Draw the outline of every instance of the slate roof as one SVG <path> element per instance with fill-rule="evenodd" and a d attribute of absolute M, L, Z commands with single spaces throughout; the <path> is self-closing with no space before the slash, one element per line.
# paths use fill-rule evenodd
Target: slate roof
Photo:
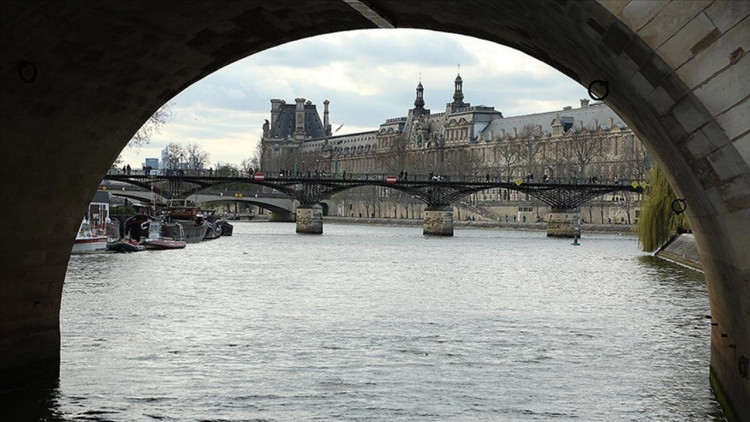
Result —
<path fill-rule="evenodd" d="M 627 125 L 616 113 L 603 103 L 595 103 L 587 107 L 565 110 L 560 110 L 534 114 L 496 119 L 491 122 L 481 133 L 485 139 L 489 139 L 491 131 L 496 136 L 501 135 L 503 128 L 507 134 L 512 134 L 515 127 L 520 133 L 525 125 L 538 125 L 542 127 L 542 131 L 546 134 L 551 134 L 552 130 L 551 126 L 554 119 L 559 115 L 561 121 L 564 125 L 566 130 L 573 126 L 577 126 L 578 122 L 582 121 L 584 126 L 590 129 L 594 129 L 594 121 L 596 120 L 599 126 L 606 128 L 610 127 L 609 120 L 611 118 L 614 125 L 624 129 Z"/>
<path fill-rule="evenodd" d="M 272 128 L 270 128 L 269 135 L 270 138 L 279 138 L 283 139 L 293 137 L 296 126 L 296 104 L 282 104 L 279 111 L 279 115 Z M 305 129 L 307 137 L 318 138 L 325 137 L 325 130 L 322 123 L 316 108 L 315 104 L 305 104 L 304 108 L 305 112 Z"/>

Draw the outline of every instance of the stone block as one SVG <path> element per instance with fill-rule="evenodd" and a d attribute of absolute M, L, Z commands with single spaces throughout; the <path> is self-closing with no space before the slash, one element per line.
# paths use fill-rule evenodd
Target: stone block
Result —
<path fill-rule="evenodd" d="M 730 144 L 708 155 L 708 159 L 718 177 L 722 180 L 727 180 L 740 175 L 747 171 L 747 164 L 737 152 L 732 144 Z M 750 195 L 750 188 L 748 192 Z"/>
<path fill-rule="evenodd" d="M 621 9 L 621 14 L 619 15 L 623 22 L 627 24 L 634 32 L 638 31 L 651 21 L 668 3 L 667 2 L 653 1 L 631 1 Z"/>
<path fill-rule="evenodd" d="M 639 67 L 651 59 L 654 55 L 653 50 L 647 45 L 639 38 L 633 38 L 624 50 L 628 57 Z"/>
<path fill-rule="evenodd" d="M 637 32 L 644 40 L 648 44 L 656 49 L 672 37 L 707 6 L 711 3 L 711 0 L 694 0 L 690 1 L 674 1 L 669 3 L 659 10 L 658 14 Z"/>
<path fill-rule="evenodd" d="M 692 89 L 702 84 L 712 76 L 732 63 L 732 54 L 739 49 L 741 49 L 746 52 L 750 52 L 750 19 L 746 19 L 729 31 L 720 36 L 713 42 L 690 59 L 676 70 L 677 75 Z"/>
<path fill-rule="evenodd" d="M 691 96 L 687 96 L 676 104 L 672 111 L 672 113 L 680 124 L 688 134 L 692 132 L 708 122 L 709 117 L 706 112 L 702 109 L 701 103 Z"/>
<path fill-rule="evenodd" d="M 630 78 L 639 70 L 638 66 L 628 55 L 623 53 L 618 56 L 616 60 L 616 64 L 618 73 L 626 78 Z"/>
<path fill-rule="evenodd" d="M 721 32 L 725 32 L 741 20 L 748 18 L 750 14 L 750 2 L 746 1 L 730 0 L 717 0 L 704 11 Z"/>
<path fill-rule="evenodd" d="M 616 16 L 620 16 L 625 6 L 627 6 L 630 0 L 600 0 L 599 3 Z"/>
<path fill-rule="evenodd" d="M 747 273 L 750 269 L 750 224 L 747 223 L 750 221 L 750 209 L 744 209 L 723 216 L 719 223 L 725 233 L 734 233 L 738 235 L 734 236 L 722 236 L 723 239 L 727 239 L 731 243 L 727 249 L 729 253 L 733 255 L 730 260 L 741 266 L 740 271 Z"/>
<path fill-rule="evenodd" d="M 674 106 L 675 102 L 669 95 L 663 87 L 659 87 L 652 91 L 650 95 L 646 98 L 652 105 L 657 111 L 659 115 L 663 115 L 669 112 L 670 109 Z"/>
<path fill-rule="evenodd" d="M 687 61 L 693 55 L 692 48 L 716 30 L 717 29 L 704 13 L 700 13 L 686 25 L 680 29 L 677 33 L 658 48 L 657 52 L 665 62 L 675 69 Z"/>
<path fill-rule="evenodd" d="M 685 141 L 685 145 L 694 159 L 699 159 L 703 158 L 707 155 L 716 149 L 715 147 L 705 135 L 702 131 L 696 131 Z"/>
<path fill-rule="evenodd" d="M 639 95 L 644 98 L 648 96 L 653 91 L 653 87 L 640 72 L 636 72 L 630 79 L 630 81 L 635 92 L 634 93 Z"/>
<path fill-rule="evenodd" d="M 750 55 L 746 55 L 737 63 L 727 68 L 698 88 L 694 90 L 695 95 L 699 98 L 709 112 L 714 116 L 718 115 L 744 100 L 750 95 Z"/>
<path fill-rule="evenodd" d="M 710 202 L 710 205 L 706 205 L 714 212 L 710 212 L 708 209 L 704 212 L 700 213 L 696 213 L 697 216 L 712 216 L 716 214 L 724 214 L 728 212 L 728 209 L 725 204 L 719 191 L 717 187 L 711 187 L 704 191 L 704 192 Z"/>
<path fill-rule="evenodd" d="M 726 134 L 729 139 L 733 140 L 748 131 L 748 122 L 750 122 L 750 98 L 748 98 L 728 110 L 717 117 L 716 120 Z"/>
<path fill-rule="evenodd" d="M 745 162 L 746 164 L 750 166 L 750 132 L 743 136 L 733 142 L 734 145 L 739 154 Z"/>
<path fill-rule="evenodd" d="M 729 212 L 735 212 L 744 209 L 750 209 L 750 175 L 745 174 L 745 175 L 732 179 L 731 181 L 718 187 L 718 189 L 725 204 Z"/>

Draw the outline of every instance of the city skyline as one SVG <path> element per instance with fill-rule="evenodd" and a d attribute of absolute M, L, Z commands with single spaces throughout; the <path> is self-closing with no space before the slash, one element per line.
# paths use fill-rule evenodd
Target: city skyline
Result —
<path fill-rule="evenodd" d="M 210 154 L 210 165 L 227 164 L 239 165 L 243 159 L 252 157 L 262 134 L 262 124 L 270 115 L 270 99 L 277 98 L 289 102 L 301 97 L 317 105 L 321 114 L 323 100 L 330 100 L 331 124 L 337 135 L 373 130 L 388 118 L 404 116 L 413 105 L 416 85 L 421 82 L 424 87 L 425 107 L 439 113 L 452 98 L 454 80 L 459 71 L 464 81 L 465 101 L 475 105 L 493 106 L 506 117 L 550 111 L 576 105 L 581 98 L 586 98 L 586 89 L 551 67 L 523 53 L 498 44 L 465 36 L 421 30 L 363 30 L 324 35 L 285 44 L 248 57 L 223 68 L 190 86 L 171 100 L 174 117 L 143 147 L 122 149 L 123 163 L 138 169 L 148 158 L 161 158 L 161 151 L 170 142 L 197 144 Z"/>

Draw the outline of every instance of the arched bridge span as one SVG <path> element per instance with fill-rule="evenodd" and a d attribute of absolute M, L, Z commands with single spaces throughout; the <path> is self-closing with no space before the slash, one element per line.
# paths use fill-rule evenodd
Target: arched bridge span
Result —
<path fill-rule="evenodd" d="M 3 228 L 3 242 L 13 246 L 2 250 L 3 276 L 0 286 L 0 367 L 3 387 L 55 376 L 59 367 L 60 345 L 59 314 L 62 288 L 70 250 L 82 214 L 104 174 L 131 137 L 156 109 L 194 82 L 236 60 L 283 43 L 319 34 L 356 29 L 408 27 L 468 35 L 514 47 L 556 68 L 604 100 L 647 143 L 681 198 L 687 198 L 688 214 L 704 266 L 711 305 L 711 383 L 735 415 L 750 420 L 750 382 L 746 363 L 750 350 L 750 140 L 750 54 L 750 1 L 621 1 L 437 0 L 429 3 L 394 0 L 301 1 L 212 0 L 210 14 L 202 2 L 162 1 L 76 3 L 51 0 L 8 0 L 0 3 L 0 79 L 1 183 L 5 210 L 16 222 Z M 44 172 L 28 172 L 30 159 Z"/>

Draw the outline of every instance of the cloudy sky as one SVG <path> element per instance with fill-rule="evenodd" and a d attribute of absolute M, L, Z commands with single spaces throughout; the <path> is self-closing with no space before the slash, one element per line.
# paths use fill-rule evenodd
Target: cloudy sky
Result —
<path fill-rule="evenodd" d="M 139 149 L 125 148 L 122 153 L 123 161 L 138 169 L 147 157 L 160 157 L 160 151 L 170 142 L 198 144 L 210 154 L 210 164 L 216 168 L 220 163 L 239 164 L 243 159 L 252 157 L 261 135 L 264 119 L 270 119 L 270 99 L 277 98 L 293 103 L 295 98 L 302 97 L 317 105 L 322 119 L 323 101 L 329 100 L 331 126 L 335 129 L 342 125 L 337 135 L 375 129 L 388 118 L 404 116 L 413 105 L 417 83 L 422 80 L 426 108 L 440 113 L 452 99 L 453 83 L 460 66 L 465 101 L 475 105 L 493 106 L 506 117 L 558 109 L 568 105 L 577 107 L 581 98 L 587 98 L 586 89 L 550 67 L 518 51 L 486 41 L 462 36 L 421 30 L 399 29 L 387 30 L 379 29 L 345 32 L 315 37 L 283 45 L 248 57 L 220 70 L 189 87 L 172 100 L 174 117 L 148 145 Z"/>

